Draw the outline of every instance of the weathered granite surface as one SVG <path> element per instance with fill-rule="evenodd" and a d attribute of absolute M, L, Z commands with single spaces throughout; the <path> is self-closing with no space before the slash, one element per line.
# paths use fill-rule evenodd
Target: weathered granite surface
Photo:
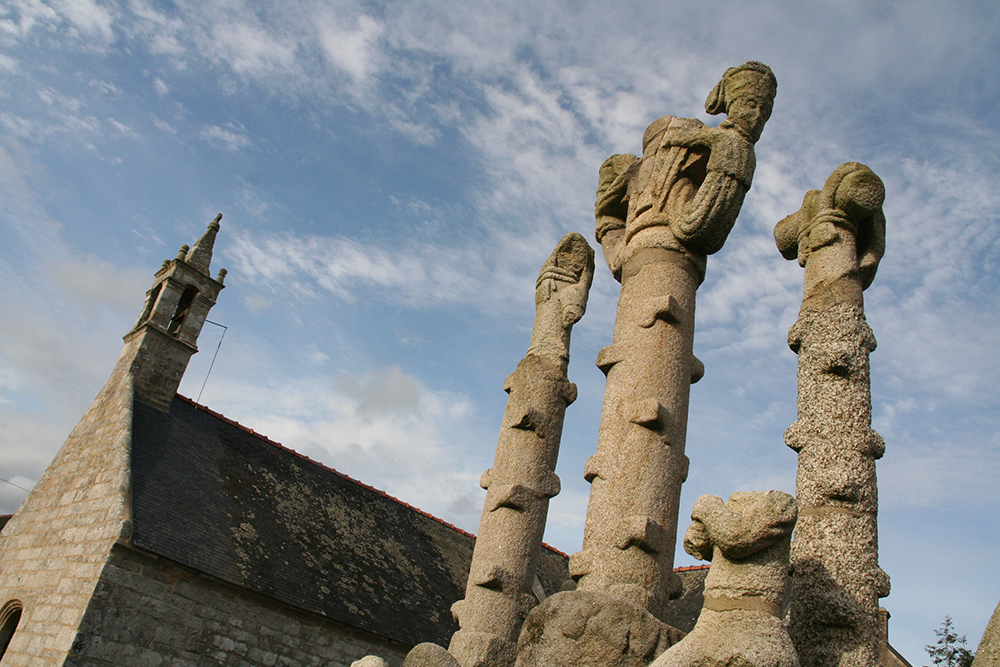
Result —
<path fill-rule="evenodd" d="M 436 644 L 427 642 L 419 644 L 415 646 L 409 651 L 403 664 L 403 667 L 459 667 L 459 663 L 453 655 L 447 650 Z"/>
<path fill-rule="evenodd" d="M 1000 605 L 998 605 L 989 622 L 976 652 L 972 667 L 1000 667 Z"/>
<path fill-rule="evenodd" d="M 686 534 L 684 542 L 685 550 L 696 558 L 713 561 L 705 585 L 703 610 L 693 630 L 654 662 L 652 667 L 752 667 L 798 667 L 798 658 L 782 619 L 782 607 L 787 585 L 791 534 L 796 520 L 797 508 L 795 499 L 788 494 L 778 491 L 733 493 L 726 504 L 717 496 L 700 496 L 692 512 L 693 522 Z"/>
<path fill-rule="evenodd" d="M 516 667 L 644 667 L 681 638 L 683 633 L 657 619 L 641 606 L 601 592 L 575 590 L 562 592 L 548 598 L 532 610 L 524 624 L 517 649 Z"/>
<path fill-rule="evenodd" d="M 594 252 L 579 233 L 565 235 L 543 266 L 536 284 L 536 314 L 530 348 L 504 386 L 509 397 L 499 436 L 494 466 L 483 474 L 481 484 L 487 491 L 464 599 L 453 604 L 452 611 L 461 628 L 452 637 L 448 650 L 463 667 L 499 667 L 513 664 L 522 621 L 538 601 L 532 592 L 550 499 L 559 493 L 560 483 L 555 471 L 565 410 L 576 399 L 576 386 L 566 379 L 571 328 L 583 316 L 594 271 Z"/>
<path fill-rule="evenodd" d="M 878 565 L 876 460 L 884 454 L 884 440 L 871 428 L 870 355 L 877 343 L 864 317 L 863 290 L 872 282 L 885 245 L 885 219 L 881 209 L 885 186 L 867 166 L 852 162 L 837 167 L 822 189 L 808 192 L 800 210 L 782 220 L 775 228 L 775 238 L 784 258 L 797 259 L 805 269 L 803 304 L 798 320 L 789 332 L 788 343 L 798 355 L 798 420 L 785 431 L 786 444 L 798 452 L 797 493 L 800 511 L 792 553 L 793 576 L 790 631 L 803 665 L 873 667 L 878 664 L 880 629 L 878 599 L 889 594 L 889 578 Z"/>
<path fill-rule="evenodd" d="M 711 128 L 696 120 L 666 116 L 651 123 L 643 139 L 643 156 L 614 155 L 602 165 L 595 209 L 597 237 L 613 275 L 622 283 L 612 345 L 601 350 L 596 364 L 608 375 L 596 453 L 586 464 L 585 477 L 592 485 L 582 550 L 571 558 L 570 569 L 581 590 L 606 592 L 663 616 L 667 600 L 680 594 L 680 582 L 672 571 L 681 485 L 687 476 L 688 460 L 684 453 L 690 384 L 703 375 L 703 366 L 693 355 L 695 293 L 705 274 L 706 257 L 722 247 L 735 222 L 755 169 L 754 146 L 770 114 L 777 86 L 773 73 L 762 63 L 752 62 L 728 70 L 706 101 L 707 112 L 728 114 L 718 128 Z"/>

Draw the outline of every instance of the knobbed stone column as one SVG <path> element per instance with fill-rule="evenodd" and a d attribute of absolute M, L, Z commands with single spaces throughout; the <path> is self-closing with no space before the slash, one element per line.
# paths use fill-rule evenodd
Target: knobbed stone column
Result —
<path fill-rule="evenodd" d="M 651 123 L 643 139 L 643 158 L 615 154 L 602 165 L 596 205 L 597 235 L 613 275 L 622 283 L 612 344 L 601 351 L 596 364 L 608 375 L 596 454 L 586 464 L 585 477 L 592 485 L 582 551 L 571 558 L 570 571 L 582 591 L 603 592 L 635 604 L 661 617 L 667 601 L 681 593 L 680 581 L 672 571 L 681 485 L 687 476 L 688 460 L 684 453 L 690 384 L 700 378 L 704 368 L 693 355 L 695 293 L 705 275 L 707 256 L 721 249 L 737 218 L 755 169 L 754 145 L 770 115 L 776 88 L 775 77 L 765 64 L 750 62 L 730 69 L 708 97 L 706 111 L 728 115 L 718 128 L 711 128 L 696 120 L 666 116 Z"/>
<path fill-rule="evenodd" d="M 583 316 L 594 271 L 594 252 L 580 234 L 572 233 L 563 238 L 543 267 L 536 286 L 536 317 L 529 351 L 503 386 L 509 395 L 498 443 L 494 467 L 483 473 L 481 484 L 487 493 L 464 599 L 451 607 L 461 629 L 453 636 L 448 650 L 462 667 L 509 667 L 514 664 L 518 637 L 525 616 L 537 602 L 531 592 L 539 560 L 549 501 L 561 488 L 555 469 L 566 407 L 576 399 L 576 386 L 567 380 L 571 326 Z"/>
<path fill-rule="evenodd" d="M 879 662 L 879 598 L 889 594 L 889 580 L 878 564 L 876 460 L 884 454 L 884 440 L 871 428 L 870 355 L 877 343 L 864 315 L 863 292 L 872 282 L 885 244 L 884 187 L 880 179 L 865 165 L 852 162 L 837 167 L 821 191 L 808 191 L 800 210 L 781 221 L 774 230 L 778 248 L 786 259 L 797 259 L 805 269 L 803 302 L 798 320 L 789 332 L 788 343 L 798 355 L 798 419 L 785 433 L 785 442 L 798 453 L 797 492 L 799 515 L 791 558 L 793 569 L 790 631 L 802 664 L 812 667 L 875 667 Z"/>

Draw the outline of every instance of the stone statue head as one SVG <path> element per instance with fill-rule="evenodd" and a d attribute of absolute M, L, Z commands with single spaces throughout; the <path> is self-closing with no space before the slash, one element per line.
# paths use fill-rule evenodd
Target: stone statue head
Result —
<path fill-rule="evenodd" d="M 750 141 L 755 143 L 759 138 L 772 110 L 777 86 L 776 78 L 768 65 L 755 61 L 748 61 L 742 65 L 728 69 L 710 94 L 704 107 L 709 114 L 727 113 L 727 118 L 721 126 L 735 128 Z"/>

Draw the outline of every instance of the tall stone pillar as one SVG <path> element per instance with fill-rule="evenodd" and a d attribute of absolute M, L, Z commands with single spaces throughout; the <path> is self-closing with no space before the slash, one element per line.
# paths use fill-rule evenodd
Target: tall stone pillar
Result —
<path fill-rule="evenodd" d="M 803 304 L 797 321 L 789 332 L 788 343 L 798 355 L 798 420 L 785 431 L 785 442 L 798 453 L 797 490 L 799 517 L 791 557 L 793 570 L 790 632 L 803 665 L 814 667 L 874 667 L 879 664 L 880 624 L 878 599 L 889 594 L 889 580 L 878 564 L 876 460 L 884 454 L 884 440 L 871 428 L 870 355 L 877 343 L 864 315 L 863 292 L 871 283 L 884 250 L 885 219 L 881 209 L 885 189 L 880 179 L 865 165 L 851 162 L 837 167 L 821 191 L 807 192 L 801 209 L 780 222 L 774 230 L 778 247 L 786 259 L 797 259 L 805 269 Z"/>
<path fill-rule="evenodd" d="M 531 592 L 538 564 L 550 497 L 557 495 L 561 487 L 555 469 L 566 407 L 576 399 L 576 386 L 567 380 L 571 326 L 583 316 L 594 271 L 594 252 L 580 234 L 572 233 L 563 238 L 543 267 L 536 286 L 536 316 L 530 349 L 504 385 L 509 397 L 500 432 L 494 466 L 483 474 L 481 484 L 487 493 L 469 575 L 465 598 L 451 607 L 461 629 L 453 636 L 448 650 L 462 667 L 509 667 L 514 664 L 518 636 L 525 616 L 537 602 Z"/>
<path fill-rule="evenodd" d="M 717 129 L 695 120 L 666 116 L 653 122 L 644 134 L 642 159 L 631 155 L 614 155 L 602 165 L 596 207 L 597 235 L 612 273 L 622 284 L 612 344 L 599 353 L 597 364 L 608 375 L 596 453 L 587 463 L 585 477 L 592 484 L 582 551 L 571 558 L 570 571 L 582 591 L 601 592 L 635 604 L 661 618 L 667 601 L 682 591 L 673 564 L 681 485 L 687 476 L 688 460 L 684 453 L 690 384 L 700 378 L 704 368 L 692 354 L 696 290 L 704 278 L 707 256 L 721 249 L 737 218 L 755 169 L 754 145 L 770 115 L 776 88 L 775 76 L 766 65 L 752 61 L 728 70 L 706 101 L 707 112 L 728 114 Z"/>

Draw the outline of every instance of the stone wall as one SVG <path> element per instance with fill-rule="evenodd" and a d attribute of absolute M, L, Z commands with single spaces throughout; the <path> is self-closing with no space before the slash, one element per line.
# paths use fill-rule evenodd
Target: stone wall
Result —
<path fill-rule="evenodd" d="M 212 665 L 263 667 L 346 666 L 367 654 L 379 655 L 394 667 L 399 667 L 409 647 L 269 600 L 159 557 L 119 544 L 113 548 L 65 665 L 92 667 L 127 664 L 146 667 L 192 667 Z"/>
<path fill-rule="evenodd" d="M 75 428 L 30 495 L 7 524 L 0 539 L 0 606 L 17 599 L 24 606 L 21 620 L 1 663 L 4 667 L 50 665 L 62 665 L 113 543 L 127 531 L 128 446 L 131 436 L 132 395 L 131 378 L 119 368 Z"/>

